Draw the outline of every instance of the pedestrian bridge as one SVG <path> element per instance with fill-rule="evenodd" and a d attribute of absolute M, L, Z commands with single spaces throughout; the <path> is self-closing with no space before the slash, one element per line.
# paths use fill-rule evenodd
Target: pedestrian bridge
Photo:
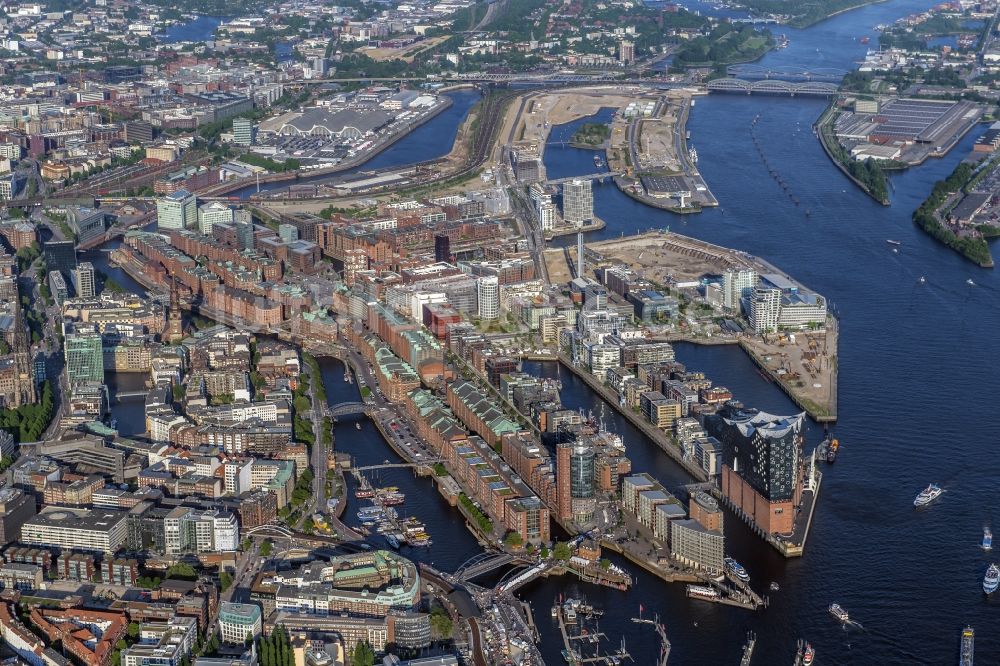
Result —
<path fill-rule="evenodd" d="M 706 83 L 706 88 L 711 92 L 750 94 L 756 93 L 761 94 L 800 96 L 828 96 L 835 95 L 838 91 L 838 85 L 834 83 L 817 81 L 796 82 L 772 79 L 753 81 L 736 78 L 719 78 Z"/>

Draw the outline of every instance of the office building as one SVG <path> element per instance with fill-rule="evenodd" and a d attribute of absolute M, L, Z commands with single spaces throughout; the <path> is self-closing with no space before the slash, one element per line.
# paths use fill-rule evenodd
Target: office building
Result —
<path fill-rule="evenodd" d="M 66 299 L 69 297 L 68 287 L 62 273 L 58 271 L 50 271 L 48 274 L 48 284 L 51 295 L 57 306 L 61 308 Z"/>
<path fill-rule="evenodd" d="M 624 65 L 632 64 L 635 60 L 635 46 L 633 42 L 626 40 L 619 41 L 619 62 Z"/>
<path fill-rule="evenodd" d="M 43 243 L 43 255 L 45 259 L 47 268 L 51 271 L 59 271 L 65 274 L 70 274 L 77 266 L 76 254 L 74 241 L 70 240 L 50 240 Z"/>
<path fill-rule="evenodd" d="M 95 270 L 93 264 L 89 262 L 84 262 L 79 264 L 75 270 L 71 272 L 73 285 L 77 298 L 92 298 L 96 296 L 96 279 Z"/>
<path fill-rule="evenodd" d="M 198 229 L 201 234 L 210 235 L 215 224 L 232 224 L 234 218 L 233 209 L 221 202 L 216 201 L 201 205 L 198 209 Z"/>
<path fill-rule="evenodd" d="M 592 183 L 588 180 L 574 180 L 563 185 L 563 217 L 566 222 L 577 226 L 581 226 L 592 221 L 594 217 L 593 210 L 593 202 Z"/>
<path fill-rule="evenodd" d="M 229 512 L 212 509 L 202 511 L 189 507 L 182 507 L 172 509 L 163 520 L 164 527 L 165 553 L 169 555 L 190 552 L 200 553 L 223 552 L 235 552 L 239 544 L 239 527 L 235 515 Z"/>
<path fill-rule="evenodd" d="M 779 319 L 781 303 L 781 290 L 764 286 L 758 286 L 753 289 L 749 302 L 748 318 L 751 326 L 755 332 L 760 333 L 773 332 L 777 330 Z"/>
<path fill-rule="evenodd" d="M 389 551 L 375 551 L 332 557 L 329 562 L 313 561 L 295 570 L 275 572 L 272 581 L 276 585 L 275 604 L 277 609 L 324 615 L 346 613 L 376 617 L 383 617 L 393 610 L 410 611 L 420 602 L 420 579 L 418 569 L 413 562 Z"/>
<path fill-rule="evenodd" d="M 85 381 L 104 383 L 103 351 L 102 337 L 94 326 L 82 324 L 78 325 L 67 322 L 64 326 L 64 353 L 67 376 L 70 384 Z"/>
<path fill-rule="evenodd" d="M 484 276 L 477 279 L 478 291 L 478 313 L 480 318 L 484 320 L 494 320 L 499 318 L 500 314 L 500 306 L 499 279 L 495 276 Z"/>
<path fill-rule="evenodd" d="M 450 238 L 447 234 L 436 234 L 434 238 L 435 262 L 451 262 Z"/>
<path fill-rule="evenodd" d="M 737 313 L 741 311 L 741 304 L 744 299 L 749 299 L 757 282 L 757 273 L 751 269 L 728 269 L 723 273 L 722 290 L 722 305 L 726 310 Z"/>
<path fill-rule="evenodd" d="M 721 483 L 723 495 L 752 523 L 768 534 L 786 534 L 792 531 L 796 512 L 800 503 L 803 486 L 802 469 L 802 429 L 804 413 L 793 416 L 777 416 L 756 410 L 727 406 L 717 414 L 706 417 L 706 430 L 723 445 Z"/>
<path fill-rule="evenodd" d="M 195 196 L 186 190 L 180 189 L 157 200 L 157 228 L 161 230 L 194 228 L 198 221 L 198 215 L 197 200 Z"/>
<path fill-rule="evenodd" d="M 140 626 L 139 642 L 122 651 L 120 661 L 121 666 L 180 666 L 191 654 L 198 637 L 198 623 L 195 617 L 176 615 L 168 620 L 159 622 L 145 622 Z"/>
<path fill-rule="evenodd" d="M 514 177 L 518 182 L 525 183 L 532 183 L 541 179 L 541 161 L 534 151 L 519 148 L 511 151 L 511 160 Z"/>
<path fill-rule="evenodd" d="M 36 514 L 36 504 L 34 496 L 26 493 L 22 490 L 17 488 L 5 488 L 0 490 L 0 543 L 9 544 L 19 541 L 21 537 L 21 529 L 24 523 Z"/>
<path fill-rule="evenodd" d="M 724 537 L 721 531 L 707 529 L 696 520 L 671 520 L 670 543 L 670 550 L 672 557 L 690 566 L 704 570 L 711 574 L 717 574 L 723 572 L 724 548 Z"/>
<path fill-rule="evenodd" d="M 280 239 L 286 243 L 290 243 L 299 240 L 299 229 L 293 225 L 284 223 L 278 225 L 278 234 Z"/>
<path fill-rule="evenodd" d="M 719 505 L 716 499 L 706 492 L 702 491 L 698 491 L 692 494 L 689 506 L 689 511 L 691 519 L 698 522 L 707 529 L 721 532 L 723 529 L 723 514 Z"/>
<path fill-rule="evenodd" d="M 222 642 L 242 645 L 249 636 L 255 639 L 262 633 L 262 615 L 260 607 L 255 604 L 245 604 L 222 601 L 220 606 L 218 622 Z"/>
<path fill-rule="evenodd" d="M 111 216 L 104 210 L 85 207 L 67 207 L 66 212 L 66 223 L 73 232 L 77 243 L 86 244 L 103 238 L 107 229 Z"/>
<path fill-rule="evenodd" d="M 249 211 L 239 210 L 234 215 L 234 219 L 233 224 L 236 232 L 237 244 L 240 249 L 254 249 L 254 227 L 251 215 Z"/>
<path fill-rule="evenodd" d="M 238 117 L 233 120 L 232 132 L 233 136 L 233 141 L 236 145 L 247 146 L 255 145 L 256 140 L 257 128 L 252 119 L 242 117 Z"/>
<path fill-rule="evenodd" d="M 26 521 L 21 527 L 21 542 L 25 544 L 66 549 L 112 553 L 119 549 L 126 541 L 128 536 L 128 513 L 106 509 L 91 510 L 50 506 Z"/>

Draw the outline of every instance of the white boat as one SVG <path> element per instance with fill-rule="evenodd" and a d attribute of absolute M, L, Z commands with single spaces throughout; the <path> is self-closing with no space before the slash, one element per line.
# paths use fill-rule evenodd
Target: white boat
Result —
<path fill-rule="evenodd" d="M 919 281 L 920 284 L 925 284 L 926 282 L 926 280 L 924 276 L 920 276 Z"/>
<path fill-rule="evenodd" d="M 741 565 L 734 559 L 730 557 L 726 557 L 724 560 L 724 566 L 727 572 L 739 580 L 745 583 L 749 582 L 750 578 L 744 567 Z"/>
<path fill-rule="evenodd" d="M 829 611 L 830 613 L 841 622 L 845 623 L 849 621 L 849 616 L 848 612 L 844 609 L 837 603 L 830 604 Z"/>
<path fill-rule="evenodd" d="M 970 286 L 975 286 L 975 284 L 974 282 L 971 278 L 966 280 L 966 284 Z"/>
<path fill-rule="evenodd" d="M 1000 585 L 1000 568 L 993 562 L 988 568 L 983 580 L 983 589 L 986 594 L 992 594 Z"/>
<path fill-rule="evenodd" d="M 712 600 L 718 599 L 720 595 L 718 591 L 711 587 L 698 585 L 689 584 L 686 589 L 688 597 L 702 598 Z"/>
<path fill-rule="evenodd" d="M 991 550 L 992 546 L 992 533 L 990 528 L 986 527 L 983 532 L 983 537 L 981 545 L 982 549 L 987 550 Z"/>
<path fill-rule="evenodd" d="M 919 507 L 926 506 L 936 499 L 943 493 L 943 489 L 932 483 L 925 489 L 918 494 L 914 500 L 914 506 Z"/>

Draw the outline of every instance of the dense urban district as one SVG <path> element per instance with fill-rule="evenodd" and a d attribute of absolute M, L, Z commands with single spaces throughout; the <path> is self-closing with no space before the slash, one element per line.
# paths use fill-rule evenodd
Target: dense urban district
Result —
<path fill-rule="evenodd" d="M 837 458 L 838 441 L 805 442 L 808 420 L 828 426 L 837 420 L 838 321 L 826 298 L 760 257 L 661 230 L 591 244 L 583 235 L 612 223 L 595 215 L 593 184 L 608 181 L 644 205 L 686 216 L 720 205 L 700 171 L 687 120 L 701 95 L 726 93 L 825 96 L 831 103 L 813 130 L 832 161 L 876 200 L 891 205 L 887 174 L 946 154 L 975 126 L 995 120 L 1000 89 L 997 1 L 946 3 L 879 29 L 879 45 L 854 72 L 771 72 L 753 62 L 789 42 L 780 25 L 806 26 L 861 2 L 810 2 L 805 10 L 765 0 L 733 2 L 749 19 L 706 17 L 673 3 L 444 0 L 437 3 L 223 3 L 225 18 L 197 15 L 201 2 L 0 2 L 0 542 L 0 656 L 33 666 L 262 666 L 541 664 L 536 619 L 516 591 L 550 575 L 626 591 L 638 566 L 698 601 L 766 612 L 766 591 L 727 553 L 724 520 L 744 521 L 765 547 L 790 558 L 803 555 L 826 464 Z M 986 239 L 1000 234 L 1000 122 L 913 214 L 916 225 L 979 265 L 993 266 Z M 396 467 L 428 479 L 478 541 L 482 552 L 452 572 L 438 569 L 418 554 L 434 547 L 433 529 L 405 510 L 406 493 L 378 482 L 380 470 Z M 675 357 L 675 344 L 737 345 L 802 411 L 772 415 Z M 561 372 L 577 377 L 681 469 L 689 482 L 670 489 L 629 459 L 633 443 L 561 401 Z M 462 89 L 480 96 L 442 157 L 366 171 L 365 163 L 450 109 Z M 553 599 L 567 663 L 653 663 L 656 657 L 580 640 L 584 619 L 601 613 L 581 599 Z M 550 179 L 544 151 L 564 144 L 593 151 L 593 174 Z M 386 446 L 383 465 L 360 465 L 343 446 L 364 423 L 374 424 Z M 334 400 L 330 379 L 341 374 L 356 398 Z M 641 614 L 661 639 L 660 665 L 671 652 L 665 628 Z M 527 373 L 524 361 L 548 361 L 556 376 Z M 554 127 L 583 120 L 571 138 L 553 138 Z M 139 426 L 119 424 L 129 403 Z"/>

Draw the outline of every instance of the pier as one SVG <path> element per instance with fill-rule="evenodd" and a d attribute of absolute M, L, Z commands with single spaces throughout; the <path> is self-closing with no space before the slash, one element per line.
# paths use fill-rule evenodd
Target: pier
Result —
<path fill-rule="evenodd" d="M 756 644 L 756 636 L 752 632 L 747 635 L 747 641 L 743 648 L 743 651 L 741 659 L 740 666 L 749 666 L 751 661 Z"/>
<path fill-rule="evenodd" d="M 647 624 L 653 626 L 659 637 L 661 644 L 660 654 L 655 666 L 666 666 L 669 656 L 671 648 L 671 644 L 667 637 L 664 625 L 659 622 L 659 617 L 655 615 L 653 620 L 646 619 L 639 617 L 635 617 L 631 618 L 633 623 L 642 624 Z"/>
<path fill-rule="evenodd" d="M 613 653 L 601 654 L 599 645 L 600 639 L 606 637 L 602 632 L 590 633 L 581 633 L 571 637 L 567 630 L 567 617 L 563 604 L 556 604 L 552 610 L 555 610 L 561 637 L 564 645 L 563 655 L 566 662 L 572 666 L 579 666 L 585 664 L 603 664 L 609 666 L 614 663 L 621 663 L 626 659 L 635 661 L 624 647 L 624 639 L 621 648 Z M 582 650 L 574 649 L 574 641 L 598 644 L 597 653 L 587 657 L 582 656 Z M 592 613 L 581 610 L 580 614 L 585 617 Z"/>

